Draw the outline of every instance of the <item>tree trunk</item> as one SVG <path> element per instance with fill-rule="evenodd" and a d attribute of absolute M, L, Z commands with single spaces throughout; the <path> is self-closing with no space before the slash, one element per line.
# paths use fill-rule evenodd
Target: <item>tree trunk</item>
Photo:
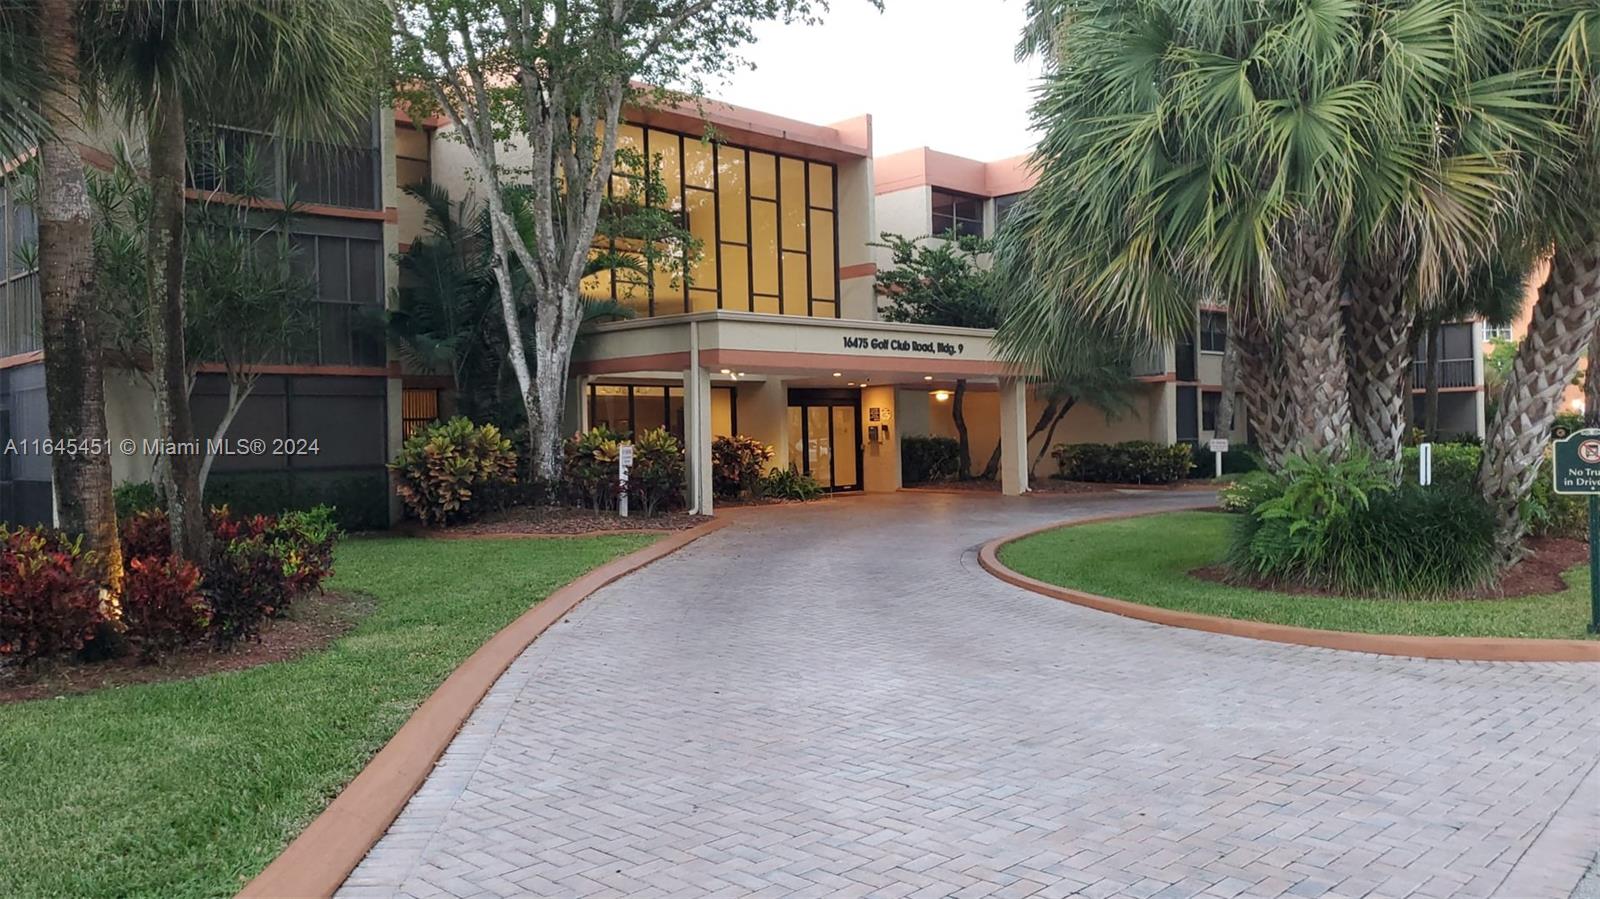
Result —
<path fill-rule="evenodd" d="M 1585 379 L 1585 423 L 1587 428 L 1600 428 L 1600 323 L 1597 323 L 1594 333 L 1591 338 L 1589 346 Z"/>
<path fill-rule="evenodd" d="M 1059 423 L 1070 410 L 1075 406 L 1076 400 L 1070 397 L 1058 406 L 1054 404 L 1045 410 L 1045 414 L 1035 426 L 1034 431 L 1030 435 L 1030 439 L 1041 431 L 1045 431 L 1045 438 L 1030 467 L 1030 474 L 1042 461 L 1050 449 L 1054 434 Z M 1045 416 L 1050 416 L 1046 426 Z"/>
<path fill-rule="evenodd" d="M 1357 435 L 1366 443 L 1375 457 L 1399 465 L 1406 432 L 1407 374 L 1413 355 L 1409 340 L 1411 318 L 1406 309 L 1405 289 L 1408 273 L 1403 259 L 1398 254 L 1361 267 L 1351 280 L 1347 339 L 1351 409 Z"/>
<path fill-rule="evenodd" d="M 253 381 L 248 386 L 242 386 L 230 377 L 227 405 L 223 415 L 220 420 L 212 439 L 217 444 L 225 439 L 233 421 L 253 388 Z M 210 472 L 215 462 L 215 454 L 211 449 L 212 444 L 208 444 L 199 472 L 199 484 L 202 497 L 208 481 Z"/>
<path fill-rule="evenodd" d="M 1216 436 L 1228 437 L 1231 433 L 1235 414 L 1235 396 L 1238 390 L 1239 349 L 1236 341 L 1230 333 L 1226 339 L 1225 350 L 1221 361 L 1220 382 L 1220 392 L 1216 413 Z M 1229 315 L 1230 322 L 1235 313 L 1230 310 Z"/>
<path fill-rule="evenodd" d="M 148 316 L 159 425 L 163 438 L 179 451 L 167 457 L 171 476 L 167 504 L 174 553 L 203 567 L 208 557 L 210 539 L 200 482 L 201 461 L 189 404 L 183 289 L 185 254 L 185 111 L 176 92 L 164 92 L 149 124 L 151 210 L 148 234 L 149 309 Z"/>
<path fill-rule="evenodd" d="M 998 474 L 1001 458 L 1001 453 L 1003 446 L 1003 437 L 997 439 L 995 447 L 986 463 L 985 467 L 979 477 L 982 480 L 991 480 Z"/>
<path fill-rule="evenodd" d="M 104 581 L 113 596 L 121 594 L 123 567 L 115 510 L 105 411 L 102 353 L 93 306 L 94 275 L 92 210 L 77 142 L 81 136 L 75 3 L 70 0 L 45 0 L 40 7 L 44 62 L 52 87 L 40 107 L 53 132 L 41 140 L 37 191 L 38 248 L 49 433 L 54 440 L 77 441 L 92 451 L 50 455 L 59 525 L 67 532 L 84 535 L 88 547 L 98 554 Z"/>
<path fill-rule="evenodd" d="M 1325 453 L 1341 456 L 1348 450 L 1351 430 L 1351 412 L 1348 369 L 1346 365 L 1343 316 L 1341 308 L 1341 267 L 1331 231 L 1324 223 L 1303 219 L 1292 226 L 1280 249 L 1278 261 L 1284 277 L 1285 300 L 1282 325 L 1282 385 L 1289 426 L 1287 452 L 1300 454 Z"/>
<path fill-rule="evenodd" d="M 550 482 L 557 480 L 561 475 L 562 417 L 565 400 L 566 383 L 571 355 L 570 341 L 565 347 L 542 353 L 536 360 L 534 375 L 536 403 L 530 414 L 530 430 L 537 476 L 543 481 Z M 562 339 L 557 334 L 552 340 L 553 345 Z"/>
<path fill-rule="evenodd" d="M 1590 233 L 1586 240 L 1563 243 L 1556 248 L 1548 278 L 1539 293 L 1528 328 L 1502 388 L 1498 412 L 1488 432 L 1477 484 L 1496 514 L 1495 546 L 1499 562 L 1508 566 L 1521 557 L 1521 541 L 1526 529 L 1520 510 L 1542 468 L 1541 464 L 1562 394 L 1572 378 L 1585 345 L 1600 324 L 1600 235 Z"/>
<path fill-rule="evenodd" d="M 958 477 L 961 481 L 970 479 L 971 458 L 969 436 L 964 414 L 963 403 L 966 390 L 966 379 L 957 379 L 952 400 L 952 418 L 958 434 Z"/>
<path fill-rule="evenodd" d="M 1437 442 L 1439 437 L 1440 387 L 1442 363 L 1442 325 L 1438 323 L 1428 325 L 1427 338 L 1425 372 L 1424 432 L 1429 442 Z"/>
<path fill-rule="evenodd" d="M 1242 305 L 1230 312 L 1230 341 L 1238 346 L 1240 371 L 1244 386 L 1248 412 L 1258 446 L 1269 469 L 1276 470 L 1282 466 L 1288 447 L 1291 430 L 1283 388 L 1282 361 L 1275 333 L 1261 319 L 1257 311 L 1248 311 Z"/>

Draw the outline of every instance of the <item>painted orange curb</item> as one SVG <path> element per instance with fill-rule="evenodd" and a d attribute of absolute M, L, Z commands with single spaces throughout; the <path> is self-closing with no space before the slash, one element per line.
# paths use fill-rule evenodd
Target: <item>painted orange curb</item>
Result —
<path fill-rule="evenodd" d="M 595 591 L 729 524 L 725 519 L 713 519 L 598 567 L 550 594 L 484 643 L 425 700 L 399 730 L 319 816 L 299 834 L 280 855 L 238 893 L 240 899 L 332 896 L 385 832 L 429 774 L 457 732 L 503 672 L 540 635 Z"/>
<path fill-rule="evenodd" d="M 1007 544 L 1044 531 L 1168 512 L 1210 508 L 1210 504 L 1105 516 L 1064 524 L 1047 525 L 991 540 L 980 547 L 979 563 L 987 572 L 1017 587 L 1077 605 L 1153 623 L 1270 642 L 1364 653 L 1442 660 L 1520 662 L 1600 662 L 1600 641 L 1557 639 L 1423 636 L 1373 634 L 1315 629 L 1171 610 L 1064 588 L 1023 575 L 999 562 L 998 551 Z"/>

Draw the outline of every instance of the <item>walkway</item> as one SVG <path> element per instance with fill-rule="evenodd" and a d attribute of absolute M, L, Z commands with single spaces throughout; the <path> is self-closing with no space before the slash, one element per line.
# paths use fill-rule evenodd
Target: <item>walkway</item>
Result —
<path fill-rule="evenodd" d="M 399 820 L 348 881 L 341 896 L 680 896 L 1492 897 L 1567 899 L 1585 864 L 1571 859 L 1596 843 L 1600 747 L 1600 670 L 1596 666 L 1427 662 L 1277 645 L 1140 623 L 1036 596 L 993 580 L 974 561 L 980 541 L 1037 523 L 1192 502 L 1193 493 L 1053 498 L 897 494 L 761 511 L 600 592 L 535 643 L 497 684 Z"/>

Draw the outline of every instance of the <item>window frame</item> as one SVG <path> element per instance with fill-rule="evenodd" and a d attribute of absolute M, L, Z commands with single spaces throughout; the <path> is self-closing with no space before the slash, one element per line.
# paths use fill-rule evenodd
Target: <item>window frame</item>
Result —
<path fill-rule="evenodd" d="M 930 190 L 930 236 L 939 237 L 951 230 L 955 231 L 958 236 L 968 236 L 982 239 L 988 236 L 988 229 L 984 209 L 986 198 L 953 190 L 935 187 Z M 941 229 L 939 225 L 939 205 L 941 195 L 951 198 L 950 227 Z M 961 216 L 956 209 L 963 202 L 975 203 L 977 208 L 977 218 Z M 967 232 L 961 228 L 962 222 L 976 222 L 976 233 Z"/>
<path fill-rule="evenodd" d="M 1226 311 L 1201 309 L 1199 313 L 1196 346 L 1200 353 L 1208 355 L 1222 355 L 1226 353 L 1228 330 L 1228 315 Z M 1208 348 L 1207 337 L 1219 337 L 1220 341 L 1215 349 Z M 1207 328 L 1208 320 L 1215 321 L 1220 319 L 1220 328 Z"/>

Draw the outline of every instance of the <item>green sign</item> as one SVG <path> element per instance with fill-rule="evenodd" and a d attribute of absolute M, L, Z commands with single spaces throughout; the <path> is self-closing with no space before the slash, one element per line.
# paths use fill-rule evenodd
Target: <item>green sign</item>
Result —
<path fill-rule="evenodd" d="M 1555 443 L 1553 468 L 1554 490 L 1557 494 L 1580 495 L 1600 495 L 1600 429 L 1588 429 L 1574 432 Z"/>

